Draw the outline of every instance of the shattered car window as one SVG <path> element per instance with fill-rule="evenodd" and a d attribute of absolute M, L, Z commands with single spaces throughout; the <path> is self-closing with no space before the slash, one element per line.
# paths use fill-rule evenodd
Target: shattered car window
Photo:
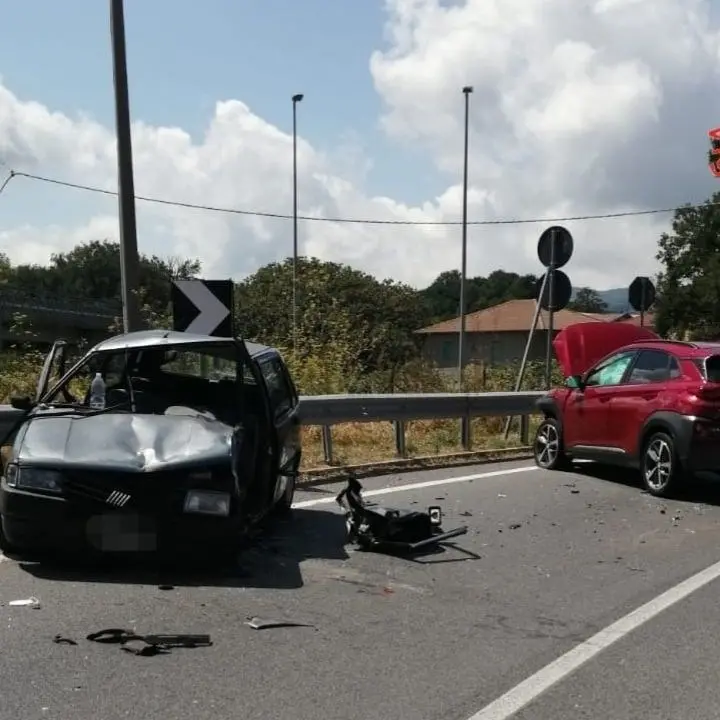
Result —
<path fill-rule="evenodd" d="M 236 349 L 234 345 L 209 343 L 205 345 L 195 344 L 191 347 L 146 347 L 138 349 L 94 353 L 84 360 L 46 400 L 49 404 L 80 409 L 89 408 L 90 387 L 96 373 L 100 372 L 105 382 L 105 403 L 103 412 L 134 412 L 144 414 L 159 414 L 176 413 L 178 408 L 188 408 L 226 422 L 234 423 L 240 410 L 239 392 L 236 380 Z"/>
<path fill-rule="evenodd" d="M 174 351 L 167 354 L 167 361 L 160 366 L 164 373 L 189 376 L 212 380 L 229 379 L 234 380 L 236 371 L 234 356 L 225 356 L 215 353 L 188 351 Z"/>

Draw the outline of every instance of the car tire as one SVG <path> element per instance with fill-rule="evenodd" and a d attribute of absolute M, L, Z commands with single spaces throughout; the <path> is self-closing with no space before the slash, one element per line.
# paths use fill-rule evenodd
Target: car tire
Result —
<path fill-rule="evenodd" d="M 537 466 L 546 470 L 560 470 L 567 469 L 570 463 L 564 451 L 562 440 L 562 433 L 560 424 L 554 417 L 546 417 L 541 422 L 536 432 L 533 447 L 534 460 Z"/>
<path fill-rule="evenodd" d="M 657 497 L 669 497 L 675 493 L 684 473 L 677 454 L 674 440 L 671 435 L 663 431 L 658 431 L 651 434 L 643 444 L 640 466 L 643 487 L 649 493 Z"/>
<path fill-rule="evenodd" d="M 0 553 L 5 555 L 9 555 L 18 556 L 20 552 L 19 548 L 10 543 L 5 533 L 2 516 L 0 516 Z"/>
<path fill-rule="evenodd" d="M 276 516 L 287 517 L 292 514 L 292 504 L 293 504 L 296 487 L 296 477 L 294 473 L 293 475 L 288 476 L 288 482 L 285 491 L 276 504 L 274 510 Z"/>

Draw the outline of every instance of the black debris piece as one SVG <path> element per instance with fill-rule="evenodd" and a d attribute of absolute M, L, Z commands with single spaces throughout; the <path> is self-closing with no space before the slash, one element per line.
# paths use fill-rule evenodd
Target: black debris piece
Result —
<path fill-rule="evenodd" d="M 310 624 L 291 621 L 275 620 L 263 619 L 259 617 L 248 617 L 244 624 L 256 630 L 291 627 L 305 627 L 314 628 L 314 626 Z"/>
<path fill-rule="evenodd" d="M 513 530 L 518 529 L 522 527 L 522 524 L 520 523 L 514 523 L 510 525 L 509 524 L 509 529 Z"/>
<path fill-rule="evenodd" d="M 579 494 L 580 491 L 576 489 L 572 489 L 574 490 L 571 490 L 571 494 Z"/>
<path fill-rule="evenodd" d="M 472 517 L 473 514 L 471 512 L 467 511 L 464 511 L 458 514 L 461 516 L 464 517 Z"/>
<path fill-rule="evenodd" d="M 162 591 L 170 591 L 175 589 L 173 585 L 167 584 L 162 584 L 158 586 L 158 589 Z"/>
<path fill-rule="evenodd" d="M 372 505 L 366 505 L 362 497 L 362 485 L 355 477 L 351 477 L 346 488 L 337 495 L 336 501 L 346 512 L 347 541 L 356 543 L 359 549 L 399 554 L 410 554 L 436 547 L 444 541 L 467 533 L 468 528 L 464 526 L 444 533 L 441 528 L 442 514 L 440 506 L 430 507 L 427 512 L 388 508 Z"/>
<path fill-rule="evenodd" d="M 147 656 L 166 654 L 173 648 L 187 648 L 208 647 L 213 645 L 209 635 L 181 634 L 158 634 L 140 635 L 128 630 L 116 628 L 111 628 L 88 634 L 87 640 L 104 644 L 115 644 L 120 645 L 122 650 L 136 655 Z"/>
<path fill-rule="evenodd" d="M 77 642 L 69 638 L 64 637 L 58 634 L 53 639 L 53 643 L 58 644 L 62 644 L 76 646 Z"/>

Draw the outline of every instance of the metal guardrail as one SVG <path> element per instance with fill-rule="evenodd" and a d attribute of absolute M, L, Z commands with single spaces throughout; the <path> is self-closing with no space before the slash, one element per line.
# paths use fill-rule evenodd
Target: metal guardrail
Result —
<path fill-rule="evenodd" d="M 529 416 L 537 413 L 536 402 L 544 392 L 523 392 L 396 394 L 336 395 L 302 396 L 300 400 L 300 418 L 303 425 L 322 427 L 325 462 L 331 465 L 333 461 L 332 434 L 332 425 L 355 422 L 392 422 L 395 427 L 396 453 L 401 458 L 407 457 L 405 437 L 405 425 L 408 421 L 419 420 L 460 418 L 462 447 L 467 451 L 471 450 L 472 442 L 470 420 L 476 417 L 509 416 L 519 416 L 521 441 L 527 445 L 529 441 Z"/>

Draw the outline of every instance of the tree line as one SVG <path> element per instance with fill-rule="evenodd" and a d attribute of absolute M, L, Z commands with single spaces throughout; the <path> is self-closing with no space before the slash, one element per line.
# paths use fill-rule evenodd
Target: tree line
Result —
<path fill-rule="evenodd" d="M 335 357 L 336 367 L 362 374 L 380 370 L 391 371 L 418 358 L 418 328 L 459 315 L 460 274 L 456 271 L 443 272 L 427 287 L 419 290 L 393 280 L 381 280 L 347 265 L 301 257 L 298 268 L 297 362 L 310 356 Z M 664 336 L 712 339 L 720 338 L 720 191 L 698 207 L 684 206 L 675 212 L 670 231 L 660 235 L 656 257 L 662 267 L 657 281 L 658 299 L 654 308 L 656 328 Z M 68 299 L 118 302 L 120 295 L 120 256 L 118 243 L 98 240 L 52 256 L 48 265 L 13 265 L 0 253 L 0 288 L 36 295 L 53 295 Z M 292 259 L 265 265 L 236 285 L 237 331 L 244 337 L 292 350 Z M 203 276 L 200 260 L 140 255 L 140 300 L 145 321 L 153 327 L 169 323 L 171 280 Z M 534 299 L 538 276 L 497 270 L 486 277 L 468 278 L 466 290 L 468 313 L 512 299 Z M 599 296 L 589 288 L 581 288 L 570 308 L 588 313 L 607 310 Z"/>

